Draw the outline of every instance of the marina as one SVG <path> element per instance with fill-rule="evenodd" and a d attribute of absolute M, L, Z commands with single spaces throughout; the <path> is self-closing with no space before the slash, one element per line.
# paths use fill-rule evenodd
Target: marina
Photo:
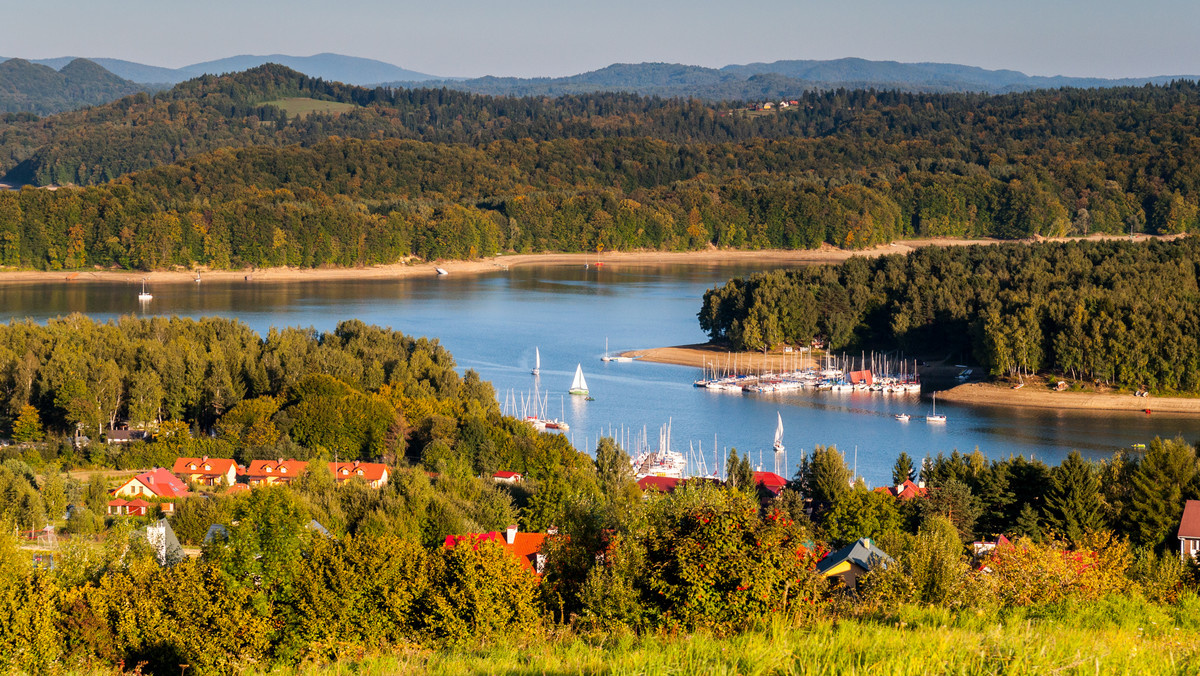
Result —
<path fill-rule="evenodd" d="M 1107 458 L 1117 449 L 1132 450 L 1158 436 L 1200 439 L 1200 418 L 1166 413 L 1144 414 L 1140 409 L 1154 406 L 1153 399 L 1128 413 L 964 405 L 937 399 L 937 413 L 948 416 L 946 424 L 927 424 L 922 419 L 931 412 L 931 383 L 922 383 L 923 391 L 885 392 L 853 387 L 823 390 L 815 387 L 746 392 L 752 378 L 765 385 L 779 375 L 810 369 L 808 350 L 785 356 L 769 373 L 744 373 L 736 392 L 693 386 L 696 379 L 713 379 L 713 368 L 689 367 L 640 360 L 603 362 L 606 341 L 623 349 L 704 343 L 696 318 L 704 289 L 763 268 L 739 264 L 605 266 L 568 265 L 522 266 L 481 275 L 418 276 L 402 279 L 329 280 L 298 282 L 240 281 L 207 276 L 202 284 L 158 284 L 152 303 L 139 304 L 140 278 L 118 282 L 0 284 L 0 302 L 11 319 L 43 322 L 78 311 L 104 322 L 130 313 L 145 316 L 235 316 L 264 336 L 273 327 L 296 326 L 332 332 L 340 321 L 355 319 L 434 339 L 451 351 L 461 373 L 471 369 L 493 384 L 498 405 L 517 417 L 534 416 L 547 431 L 565 435 L 579 450 L 592 453 L 600 436 L 622 438 L 632 457 L 658 447 L 654 431 L 671 424 L 671 451 L 703 457 L 706 472 L 722 471 L 726 452 L 735 449 L 769 471 L 773 464 L 773 431 L 780 419 L 787 431 L 787 477 L 794 472 L 796 462 L 816 445 L 834 445 L 850 454 L 858 447 L 858 472 L 871 486 L 890 483 L 891 467 L 901 450 L 918 459 L 939 453 L 980 451 L 991 458 L 1017 454 L 1057 464 L 1074 448 L 1093 460 Z M 911 372 L 911 359 L 894 355 L 894 366 L 876 366 L 872 373 Z M 589 396 L 568 396 L 577 366 L 584 373 Z M 843 373 L 861 370 L 862 355 L 851 355 L 853 363 L 834 363 Z M 634 429 L 651 432 L 646 448 L 636 447 Z M 728 357 L 714 352 L 718 377 L 738 372 L 721 372 Z M 910 423 L 897 422 L 897 415 L 912 416 Z M 689 473 L 701 473 L 698 460 Z M 540 406 L 533 407 L 535 385 Z"/>

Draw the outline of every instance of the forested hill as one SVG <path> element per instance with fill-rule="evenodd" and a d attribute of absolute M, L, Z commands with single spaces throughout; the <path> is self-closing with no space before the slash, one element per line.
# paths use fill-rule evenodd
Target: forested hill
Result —
<path fill-rule="evenodd" d="M 75 59 L 66 64 L 59 70 L 20 59 L 11 59 L 0 63 L 0 113 L 28 112 L 41 115 L 57 113 L 90 105 L 102 104 L 145 90 L 146 86 L 122 79 L 95 63 L 84 59 Z"/>
<path fill-rule="evenodd" d="M 649 249 L 866 247 L 908 237 L 1027 237 L 1138 232 L 1162 234 L 1194 231 L 1200 221 L 1200 156 L 1193 135 L 1200 122 L 1200 87 L 1193 83 L 1119 90 L 1063 90 L 994 97 L 859 91 L 811 94 L 784 111 L 755 111 L 625 95 L 588 95 L 551 100 L 494 98 L 437 90 L 369 90 L 315 80 L 275 65 L 233 76 L 192 80 L 164 93 L 40 120 L 12 118 L 1 128 L 0 147 L 11 153 L 37 145 L 13 172 L 47 182 L 113 180 L 87 189 L 0 191 L 0 265 L 33 268 L 289 265 L 371 265 L 404 259 L 469 258 L 507 251 Z"/>
<path fill-rule="evenodd" d="M 624 94 L 589 94 L 551 99 L 490 97 L 438 89 L 368 89 L 321 81 L 277 65 L 267 65 L 235 75 L 197 78 L 150 97 L 142 93 L 110 104 L 40 119 L 18 116 L 0 117 L 0 175 L 11 184 L 92 184 L 224 147 L 275 146 L 316 143 L 327 138 L 402 138 L 437 143 L 486 144 L 496 140 L 648 137 L 679 143 L 743 143 L 755 140 L 836 137 L 852 142 L 887 142 L 893 155 L 904 157 L 913 146 L 935 145 L 934 161 L 967 162 L 988 171 L 1021 163 L 1029 148 L 1053 151 L 1060 146 L 1085 160 L 1107 160 L 1119 144 L 1168 142 L 1178 146 L 1196 125 L 1200 88 L 1194 83 L 1176 83 L 1168 86 L 1098 90 L 1071 89 L 996 96 L 969 94 L 911 94 L 862 90 L 810 93 L 797 98 L 799 104 L 780 111 L 746 111 L 740 105 L 648 98 Z M 283 102 L 291 97 L 316 100 L 315 114 L 288 113 Z M 354 105 L 321 109 L 320 101 Z"/>
<path fill-rule="evenodd" d="M 837 266 L 778 271 L 735 280 L 705 293 L 699 324 L 712 338 L 729 342 L 736 349 L 761 349 L 781 343 L 806 344 L 816 335 L 827 337 L 833 349 L 904 349 L 911 353 L 971 355 L 997 376 L 1044 372 L 1126 388 L 1169 393 L 1200 393 L 1200 239 L 1189 237 L 1172 241 L 1093 241 L 920 249 L 905 256 L 888 256 L 872 260 L 854 259 Z"/>

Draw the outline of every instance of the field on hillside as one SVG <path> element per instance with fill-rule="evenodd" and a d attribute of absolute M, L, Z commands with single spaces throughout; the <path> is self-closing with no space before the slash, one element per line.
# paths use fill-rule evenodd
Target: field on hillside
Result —
<path fill-rule="evenodd" d="M 268 101 L 264 104 L 281 108 L 291 117 L 305 118 L 314 113 L 327 114 L 340 114 L 359 107 L 354 104 L 320 100 L 303 97 L 293 97 Z"/>

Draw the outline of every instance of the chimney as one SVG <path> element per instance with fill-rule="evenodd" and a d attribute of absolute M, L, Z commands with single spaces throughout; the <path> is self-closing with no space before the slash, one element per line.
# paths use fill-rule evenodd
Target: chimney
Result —
<path fill-rule="evenodd" d="M 201 458 L 201 463 L 207 462 L 208 458 L 208 456 L 206 455 Z"/>
<path fill-rule="evenodd" d="M 152 474 L 148 474 L 147 477 L 147 482 L 150 486 L 154 484 L 154 475 Z"/>
<path fill-rule="evenodd" d="M 505 538 L 506 543 L 510 545 L 514 543 L 515 539 L 518 529 L 518 525 L 511 525 L 506 529 Z"/>

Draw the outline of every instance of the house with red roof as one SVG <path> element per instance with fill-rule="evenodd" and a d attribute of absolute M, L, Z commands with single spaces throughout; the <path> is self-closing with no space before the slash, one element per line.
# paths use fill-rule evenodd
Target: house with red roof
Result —
<path fill-rule="evenodd" d="M 1200 500 L 1188 500 L 1185 504 L 1177 534 L 1180 544 L 1180 554 L 1183 559 L 1196 559 L 1200 549 Z"/>
<path fill-rule="evenodd" d="M 523 476 L 521 473 L 509 471 L 498 471 L 492 474 L 493 481 L 500 483 L 507 483 L 512 484 L 521 483 L 523 480 Z"/>
<path fill-rule="evenodd" d="M 265 485 L 283 485 L 290 484 L 307 469 L 307 462 L 292 459 L 286 460 L 281 458 L 277 460 L 254 460 L 250 462 L 245 471 L 246 482 L 252 486 Z"/>
<path fill-rule="evenodd" d="M 389 481 L 389 471 L 387 465 L 380 463 L 369 463 L 356 461 L 350 462 L 329 462 L 329 469 L 339 484 L 357 477 L 363 479 L 371 488 L 380 488 Z"/>
<path fill-rule="evenodd" d="M 108 502 L 107 511 L 109 515 L 120 516 L 146 516 L 151 503 L 143 499 L 139 498 L 127 501 L 119 498 Z"/>
<path fill-rule="evenodd" d="M 497 542 L 516 557 L 524 569 L 539 576 L 544 571 L 545 555 L 540 551 L 548 534 L 542 533 L 520 533 L 516 524 L 508 527 L 503 535 L 495 531 L 483 534 L 451 535 L 446 538 L 443 548 L 450 549 L 462 545 L 471 545 L 477 547 L 484 542 Z"/>
<path fill-rule="evenodd" d="M 156 469 L 134 476 L 111 493 L 116 497 L 132 498 L 137 497 L 164 498 L 175 498 L 185 496 L 188 492 L 186 484 L 166 469 L 161 468 Z"/>
<path fill-rule="evenodd" d="M 884 492 L 902 501 L 910 500 L 919 497 L 925 497 L 928 491 L 923 482 L 918 484 L 906 479 L 902 484 L 875 488 L 874 492 Z"/>
<path fill-rule="evenodd" d="M 638 480 L 637 484 L 642 491 L 654 490 L 661 493 L 670 493 L 674 491 L 683 480 L 678 478 L 671 477 L 651 476 L 646 476 Z"/>
<path fill-rule="evenodd" d="M 787 485 L 789 481 L 781 476 L 772 472 L 756 471 L 753 474 L 755 484 L 771 493 L 773 495 L 778 496 Z"/>
<path fill-rule="evenodd" d="M 236 481 L 238 468 L 235 461 L 231 459 L 211 458 L 205 456 L 200 458 L 180 457 L 175 460 L 171 472 L 184 482 L 194 482 L 199 485 L 210 486 L 221 485 L 232 486 Z"/>

